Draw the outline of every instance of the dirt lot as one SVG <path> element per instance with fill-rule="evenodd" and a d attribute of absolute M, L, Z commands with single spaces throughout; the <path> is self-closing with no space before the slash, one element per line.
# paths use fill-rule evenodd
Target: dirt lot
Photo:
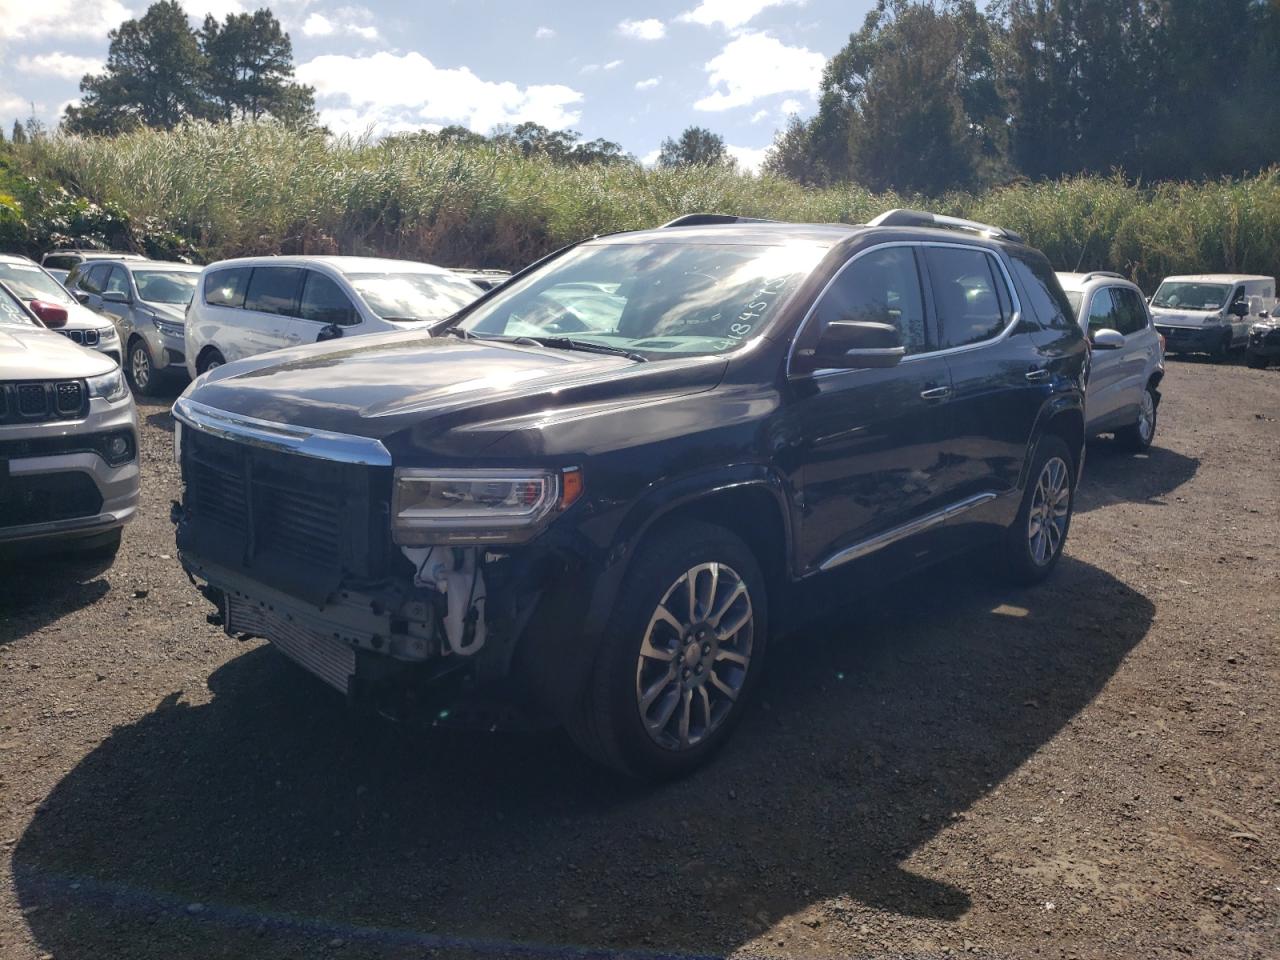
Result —
<path fill-rule="evenodd" d="M 1280 371 L 1171 361 L 1156 450 L 1133 458 L 1104 441 L 1092 445 L 1067 556 L 1052 582 L 1036 591 L 1009 591 L 971 561 L 934 570 L 873 599 L 861 599 L 774 652 L 760 705 L 715 764 L 684 782 L 653 790 L 622 783 L 588 766 L 559 734 L 520 737 L 435 731 L 425 737 L 349 719 L 338 699 L 266 647 L 222 636 L 175 561 L 167 505 L 178 494 L 166 402 L 144 404 L 145 505 L 110 570 L 52 562 L 3 574 L 0 608 L 0 958 L 370 957 L 628 955 L 1114 957 L 1277 957 L 1280 946 Z"/>

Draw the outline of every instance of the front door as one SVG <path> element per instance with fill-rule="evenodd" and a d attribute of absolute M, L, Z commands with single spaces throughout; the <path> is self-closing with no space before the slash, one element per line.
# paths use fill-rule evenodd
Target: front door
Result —
<path fill-rule="evenodd" d="M 1106 424 L 1117 412 L 1122 404 L 1122 390 L 1125 348 L 1117 349 L 1094 349 L 1092 353 L 1091 370 L 1086 397 L 1086 416 L 1089 429 L 1096 430 Z M 1102 329 L 1124 333 L 1121 306 L 1113 295 L 1117 291 L 1108 286 L 1095 291 L 1088 308 L 1086 333 L 1091 337 Z"/>
<path fill-rule="evenodd" d="M 943 464 L 942 442 L 946 433 L 947 401 L 951 387 L 946 359 L 930 355 L 934 339 L 927 323 L 916 245 L 898 244 L 873 248 L 854 257 L 842 270 L 814 308 L 798 339 L 798 346 L 812 345 L 834 319 L 893 323 L 899 328 L 908 355 L 896 368 L 822 371 L 790 380 L 789 408 L 784 415 L 788 435 L 795 437 L 799 510 L 796 560 L 801 572 L 811 572 L 854 546 L 938 508 L 945 496 L 938 483 Z"/>

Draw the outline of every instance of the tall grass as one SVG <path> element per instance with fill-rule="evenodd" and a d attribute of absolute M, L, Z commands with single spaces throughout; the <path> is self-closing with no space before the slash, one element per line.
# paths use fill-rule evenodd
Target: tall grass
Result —
<path fill-rule="evenodd" d="M 629 165 L 565 167 L 491 147 L 440 146 L 414 138 L 327 137 L 264 124 L 190 125 L 169 132 L 141 131 L 109 139 L 56 137 L 21 148 L 15 159 L 27 172 L 52 178 L 95 201 L 108 202 L 187 238 L 210 259 L 255 253 L 298 252 L 378 253 L 446 264 L 518 267 L 562 244 L 596 233 L 652 226 L 685 212 L 710 211 L 814 222 L 861 222 L 891 206 L 920 206 L 1015 228 L 1047 253 L 1058 269 L 1118 268 L 1149 288 L 1165 273 L 1223 270 L 1274 273 L 1280 268 L 1280 167 L 1250 179 L 1144 186 L 1113 178 L 1073 178 L 1051 183 L 1014 184 L 979 194 L 953 194 L 933 199 L 874 193 L 850 184 L 814 190 L 781 179 L 703 168 L 648 170 Z"/>

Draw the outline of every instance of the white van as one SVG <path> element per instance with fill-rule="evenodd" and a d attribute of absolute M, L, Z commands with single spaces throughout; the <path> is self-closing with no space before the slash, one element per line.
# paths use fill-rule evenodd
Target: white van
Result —
<path fill-rule="evenodd" d="M 1272 277 L 1249 275 L 1206 274 L 1167 277 L 1150 300 L 1151 311 L 1158 331 L 1165 336 L 1167 352 L 1204 352 L 1224 357 L 1231 349 L 1246 347 L 1250 326 L 1275 311 L 1276 305 L 1276 280 Z"/>
<path fill-rule="evenodd" d="M 479 287 L 443 268 L 411 261 L 339 256 L 276 256 L 227 260 L 205 266 L 188 310 L 185 330 L 186 364 L 192 378 L 224 363 L 288 346 L 360 334 L 409 330 L 453 314 L 484 293 Z"/>

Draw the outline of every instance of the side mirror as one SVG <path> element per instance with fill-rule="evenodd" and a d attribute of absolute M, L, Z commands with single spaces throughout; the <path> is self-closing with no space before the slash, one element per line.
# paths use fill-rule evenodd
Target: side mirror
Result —
<path fill-rule="evenodd" d="M 72 292 L 74 297 L 79 303 L 83 305 L 87 304 L 89 297 L 88 293 L 81 290 L 73 290 Z"/>
<path fill-rule="evenodd" d="M 68 312 L 65 307 L 44 301 L 34 300 L 29 303 L 31 310 L 48 329 L 55 329 L 64 327 L 68 320 Z"/>
<path fill-rule="evenodd" d="M 1239 317 L 1247 317 L 1249 314 L 1249 305 L 1246 301 L 1240 300 L 1231 304 L 1229 311 L 1232 315 Z"/>
<path fill-rule="evenodd" d="M 1091 332 L 1090 339 L 1094 349 L 1105 350 L 1121 349 L 1125 343 L 1125 336 L 1113 329 L 1103 328 Z"/>
<path fill-rule="evenodd" d="M 831 321 L 812 354 L 811 369 L 845 369 L 882 368 L 896 366 L 905 354 L 898 329 L 893 324 L 859 321 Z"/>
<path fill-rule="evenodd" d="M 316 342 L 322 342 L 343 337 L 343 328 L 335 323 L 331 323 L 321 328 L 316 338 Z"/>
<path fill-rule="evenodd" d="M 119 291 L 104 291 L 101 296 L 104 302 L 119 303 L 127 303 L 131 301 L 127 293 Z"/>

